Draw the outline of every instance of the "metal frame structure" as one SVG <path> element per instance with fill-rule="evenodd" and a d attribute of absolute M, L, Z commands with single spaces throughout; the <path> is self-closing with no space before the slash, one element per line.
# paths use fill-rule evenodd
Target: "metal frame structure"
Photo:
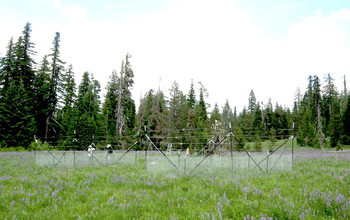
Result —
<path fill-rule="evenodd" d="M 184 168 L 184 175 L 192 175 L 203 163 L 205 161 L 221 146 L 229 139 L 230 148 L 231 166 L 231 171 L 233 176 L 235 171 L 234 166 L 234 141 L 239 145 L 248 157 L 248 164 L 251 160 L 254 164 L 253 168 L 258 168 L 262 174 L 266 174 L 270 172 L 275 168 L 277 163 L 282 157 L 286 151 L 285 147 L 274 163 L 271 167 L 268 167 L 269 163 L 269 158 L 282 148 L 288 141 L 292 141 L 291 151 L 291 155 L 292 171 L 294 166 L 294 135 L 291 136 L 282 143 L 271 152 L 268 152 L 266 156 L 262 160 L 258 161 L 253 157 L 247 149 L 239 140 L 232 131 L 219 141 L 217 142 L 210 140 L 204 145 L 203 150 L 211 144 L 215 147 L 212 147 L 196 165 L 187 173 L 186 168 L 186 157 L 185 155 Z M 180 170 L 180 154 L 179 157 L 179 161 L 178 166 L 156 145 L 148 135 L 142 135 L 139 140 L 130 145 L 118 158 L 110 163 L 108 163 L 106 157 L 106 164 L 103 164 L 91 151 L 91 156 L 92 160 L 96 160 L 100 165 L 117 165 L 137 144 L 141 144 L 149 143 L 149 145 L 158 151 L 179 174 Z M 53 161 L 57 161 L 52 163 L 55 168 L 58 164 L 62 163 L 62 159 L 66 154 L 69 149 L 66 149 L 61 156 L 57 157 L 51 150 L 40 144 L 40 143 L 35 137 L 34 140 L 38 145 L 41 150 L 49 153 L 53 157 Z M 146 171 L 147 169 L 147 150 L 145 151 L 146 165 Z M 262 165 L 266 160 L 267 164 L 266 169 L 263 168 Z M 75 149 L 74 151 L 74 157 L 73 166 L 76 167 L 75 158 Z M 72 142 L 77 143 L 81 146 L 78 140 L 74 139 L 73 138 Z M 86 152 L 88 147 L 85 147 L 84 150 Z M 94 143 L 90 144 L 96 147 Z"/>

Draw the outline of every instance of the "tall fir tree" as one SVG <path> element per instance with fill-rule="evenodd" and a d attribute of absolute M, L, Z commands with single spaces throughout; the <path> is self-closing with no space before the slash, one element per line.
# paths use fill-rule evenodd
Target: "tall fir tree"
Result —
<path fill-rule="evenodd" d="M 56 122 L 54 114 L 57 110 L 62 90 L 62 76 L 64 69 L 64 62 L 60 58 L 60 33 L 56 32 L 54 39 L 52 44 L 53 44 L 52 52 L 49 56 L 51 57 L 50 82 L 50 87 L 48 96 L 49 100 L 50 107 L 47 111 L 47 114 L 45 128 L 45 140 L 49 136 L 58 136 L 57 131 L 58 125 Z"/>
<path fill-rule="evenodd" d="M 131 57 L 128 53 L 122 62 L 122 66 L 118 84 L 119 88 L 118 89 L 118 100 L 116 108 L 116 128 L 117 132 L 121 135 L 131 135 L 134 131 L 136 120 L 136 108 L 134 100 L 132 99 L 131 90 L 133 86 L 134 82 L 134 74 L 129 60 Z"/>
<path fill-rule="evenodd" d="M 159 91 L 155 94 L 153 90 L 150 90 L 140 102 L 138 114 L 138 122 L 140 135 L 147 134 L 156 145 L 160 148 L 160 142 L 164 139 L 160 138 L 154 138 L 154 136 L 163 136 L 167 135 L 167 110 L 166 101 L 163 92 Z"/>
<path fill-rule="evenodd" d="M 331 111 L 333 103 L 338 94 L 337 90 L 334 83 L 334 79 L 332 78 L 331 74 L 327 74 L 325 82 L 326 83 L 323 89 L 322 104 L 321 109 L 322 107 L 322 115 L 324 118 L 324 124 L 323 128 L 325 132 L 324 132 L 328 137 L 330 131 L 328 127 L 330 123 L 331 115 Z"/>
<path fill-rule="evenodd" d="M 190 89 L 188 94 L 187 97 L 187 102 L 189 109 L 194 109 L 194 108 L 196 104 L 196 93 L 195 95 L 194 83 L 192 79 Z"/>
<path fill-rule="evenodd" d="M 347 103 L 346 101 L 344 112 L 343 112 L 341 120 L 342 120 L 342 124 L 343 128 L 342 133 L 342 143 L 348 145 L 350 145 L 350 95 L 348 95 L 347 98 Z"/>
<path fill-rule="evenodd" d="M 254 91 L 253 92 L 253 88 L 250 92 L 249 97 L 248 106 L 248 110 L 251 115 L 253 115 L 254 114 L 257 103 L 257 102 Z"/>
<path fill-rule="evenodd" d="M 259 102 L 258 102 L 255 107 L 254 110 L 254 115 L 252 124 L 252 128 L 257 132 L 253 135 L 256 136 L 261 136 L 263 127 L 263 117 L 261 108 Z"/>
<path fill-rule="evenodd" d="M 231 132 L 232 131 L 234 116 L 231 108 L 229 104 L 228 100 L 226 100 L 225 104 L 222 110 L 222 119 L 223 127 L 227 132 Z"/>
<path fill-rule="evenodd" d="M 13 147 L 20 146 L 27 148 L 32 140 L 36 131 L 35 114 L 34 108 L 36 101 L 34 94 L 34 88 L 35 72 L 33 67 L 35 63 L 31 56 L 35 54 L 34 49 L 34 44 L 30 41 L 31 26 L 29 22 L 25 26 L 21 36 L 20 36 L 14 45 L 11 39 L 6 56 L 1 62 L 1 74 L 0 78 L 1 82 L 0 103 L 0 137 L 2 146 Z"/>
<path fill-rule="evenodd" d="M 94 80 L 92 76 L 90 77 L 88 72 L 84 72 L 83 77 L 78 89 L 78 95 L 77 99 L 75 103 L 75 115 L 76 113 L 75 122 L 75 132 L 74 132 L 79 139 L 81 148 L 86 148 L 90 144 L 97 141 L 96 139 L 101 135 L 101 116 L 99 106 L 100 102 L 99 95 L 100 89 L 100 85 L 98 81 Z"/>
<path fill-rule="evenodd" d="M 173 132 L 177 133 L 180 130 L 186 128 L 187 120 L 187 108 L 186 97 L 180 89 L 179 86 L 178 82 L 174 82 L 170 91 L 169 109 L 168 120 L 170 128 L 172 128 Z"/>
<path fill-rule="evenodd" d="M 103 105 L 102 111 L 105 131 L 106 137 L 109 140 L 113 140 L 117 133 L 116 132 L 116 122 L 115 117 L 117 113 L 118 95 L 119 86 L 118 83 L 119 79 L 116 71 L 114 69 L 107 84 L 107 91 Z"/>
<path fill-rule="evenodd" d="M 36 76 L 35 85 L 34 83 L 35 89 L 35 96 L 37 101 L 36 104 L 35 108 L 36 112 L 35 115 L 37 131 L 36 133 L 37 137 L 44 140 L 45 139 L 47 118 L 51 108 L 50 97 L 51 82 L 49 62 L 48 61 L 47 56 L 44 56 L 39 69 Z"/>
<path fill-rule="evenodd" d="M 341 134 L 342 128 L 341 117 L 340 108 L 340 104 L 338 98 L 334 98 L 333 100 L 331 109 L 330 114 L 330 120 L 328 128 L 330 130 L 328 131 L 330 138 L 330 147 L 334 148 L 339 146 L 338 143 L 339 145 Z"/>
<path fill-rule="evenodd" d="M 59 135 L 63 141 L 66 141 L 68 145 L 72 139 L 70 138 L 74 135 L 74 131 L 75 117 L 76 117 L 74 105 L 76 98 L 76 89 L 75 76 L 72 65 L 70 65 L 67 70 L 63 75 L 62 73 L 62 86 L 61 84 L 62 89 L 61 94 L 62 92 L 62 108 L 60 108 L 57 112 L 57 119 L 61 125 L 62 128 Z"/>

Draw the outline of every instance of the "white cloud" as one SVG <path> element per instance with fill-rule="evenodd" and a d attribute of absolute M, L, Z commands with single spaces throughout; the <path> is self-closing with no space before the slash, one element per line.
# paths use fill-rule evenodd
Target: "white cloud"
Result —
<path fill-rule="evenodd" d="M 129 16 L 117 21 L 90 21 L 89 16 L 90 10 L 78 5 L 65 5 L 59 0 L 51 0 L 52 5 L 65 15 L 64 22 L 53 25 L 42 23 L 33 25 L 33 40 L 42 51 L 51 47 L 55 30 L 61 33 L 61 49 L 62 59 L 72 64 L 79 79 L 84 71 L 90 71 L 105 86 L 113 69 L 119 71 L 121 62 L 127 52 L 132 55 L 131 61 L 135 74 L 134 99 L 138 101 L 140 92 L 144 93 L 151 89 L 157 89 L 161 77 L 161 88 L 167 92 L 175 80 L 179 82 L 183 91 L 187 93 L 192 79 L 203 82 L 209 93 L 209 101 L 212 107 L 216 101 L 221 107 L 228 98 L 232 107 L 236 105 L 240 109 L 248 103 L 249 91 L 253 89 L 259 101 L 267 102 L 268 98 L 288 106 L 292 104 L 295 91 L 298 86 L 304 89 L 308 75 L 323 74 L 329 72 L 342 75 L 350 72 L 349 64 L 350 56 L 349 31 L 350 13 L 349 9 L 343 9 L 326 16 L 320 12 L 300 18 L 289 27 L 287 35 L 283 38 L 277 39 L 268 35 L 264 29 L 255 25 L 244 11 L 236 6 L 233 1 L 226 0 L 210 1 L 181 1 L 174 6 L 155 13 L 137 16 Z M 19 32 L 24 23 L 14 27 L 11 32 Z M 8 17 L 6 23 L 13 24 L 15 19 Z M 5 34 L 0 34 L 0 42 L 7 42 L 1 38 Z M 118 10 L 113 6 L 108 10 Z M 0 23 L 4 20 L 0 15 Z"/>

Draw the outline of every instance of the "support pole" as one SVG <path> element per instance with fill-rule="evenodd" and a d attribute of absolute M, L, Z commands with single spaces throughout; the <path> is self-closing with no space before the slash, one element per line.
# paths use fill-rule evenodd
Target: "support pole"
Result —
<path fill-rule="evenodd" d="M 162 155 L 172 164 L 175 169 L 179 169 L 178 168 L 164 153 L 164 152 L 159 149 L 150 139 L 146 134 L 145 137 L 149 140 L 153 147 L 154 147 L 158 150 L 157 151 L 161 152 Z"/>
<path fill-rule="evenodd" d="M 269 155 L 269 150 L 267 150 L 267 155 L 266 159 L 267 157 L 266 162 L 266 172 L 268 175 L 269 171 L 269 157 L 270 153 Z"/>
<path fill-rule="evenodd" d="M 186 159 L 187 161 L 187 156 L 185 154 L 184 165 L 184 175 L 186 175 L 186 164 L 187 166 L 186 162 L 187 163 Z"/>
<path fill-rule="evenodd" d="M 230 139 L 230 149 L 231 153 L 230 151 L 231 161 L 231 168 L 232 178 L 234 174 L 234 168 L 233 153 L 233 139 L 231 134 Z M 230 124 L 229 123 L 231 132 L 232 134 L 232 130 L 231 123 Z"/>
<path fill-rule="evenodd" d="M 292 173 L 294 170 L 294 136 L 293 134 L 292 141 Z"/>
<path fill-rule="evenodd" d="M 146 174 L 148 172 L 147 159 L 147 148 L 145 151 L 145 162 L 146 170 Z"/>
<path fill-rule="evenodd" d="M 218 143 L 214 143 L 214 148 L 210 151 L 206 155 L 191 171 L 190 173 L 189 171 L 189 174 L 193 174 L 191 173 L 195 171 L 193 170 L 195 170 L 202 164 L 204 160 L 206 160 L 208 156 L 209 156 L 214 152 L 216 148 L 224 142 L 228 136 L 232 135 L 232 133 L 230 133 Z"/>
<path fill-rule="evenodd" d="M 131 150 L 134 146 L 135 145 L 138 143 L 137 141 L 127 149 L 125 153 L 124 151 L 124 154 L 119 157 L 115 163 L 116 164 Z"/>

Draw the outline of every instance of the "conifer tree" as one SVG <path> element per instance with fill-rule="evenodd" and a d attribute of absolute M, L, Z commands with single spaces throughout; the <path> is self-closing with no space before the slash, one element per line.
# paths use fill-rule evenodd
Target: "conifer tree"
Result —
<path fill-rule="evenodd" d="M 257 102 L 253 89 L 250 92 L 249 96 L 248 109 L 249 113 L 252 115 L 254 114 L 257 103 Z"/>
<path fill-rule="evenodd" d="M 103 113 L 103 118 L 105 130 L 105 134 L 106 134 L 108 139 L 111 139 L 116 136 L 116 122 L 115 117 L 117 112 L 118 94 L 119 87 L 118 83 L 119 79 L 117 75 L 117 72 L 113 70 L 109 80 L 107 84 L 107 91 L 102 111 Z"/>
<path fill-rule="evenodd" d="M 131 57 L 128 53 L 122 62 L 122 66 L 119 80 L 118 85 L 118 99 L 116 113 L 116 130 L 120 135 L 124 134 L 128 135 L 133 133 L 135 127 L 136 119 L 136 109 L 134 100 L 132 99 L 131 92 L 134 82 L 134 76 L 132 68 L 129 60 Z"/>
<path fill-rule="evenodd" d="M 263 118 L 262 113 L 259 102 L 258 102 L 255 107 L 254 112 L 253 124 L 252 125 L 253 129 L 256 130 L 255 136 L 260 136 L 263 128 L 263 120 L 262 120 Z"/>
<path fill-rule="evenodd" d="M 141 101 L 138 113 L 138 118 L 139 132 L 142 134 L 147 134 L 156 145 L 160 146 L 161 138 L 156 139 L 152 137 L 156 135 L 162 136 L 167 134 L 167 120 L 166 122 L 167 112 L 166 101 L 163 93 L 159 90 L 155 95 L 153 90 L 150 90 Z"/>
<path fill-rule="evenodd" d="M 156 129 L 156 124 L 154 120 L 151 120 L 155 117 L 152 117 L 152 109 L 155 97 L 154 92 L 155 91 L 151 90 L 150 91 L 146 93 L 144 97 L 140 100 L 139 110 L 138 111 L 138 118 L 139 132 L 143 134 L 146 134 L 152 137 L 154 133 L 153 133 Z"/>
<path fill-rule="evenodd" d="M 234 115 L 233 114 L 230 106 L 228 102 L 228 100 L 226 100 L 225 104 L 222 111 L 222 119 L 223 127 L 225 130 L 230 132 L 232 128 L 233 124 Z"/>
<path fill-rule="evenodd" d="M 342 128 L 341 119 L 340 108 L 340 104 L 338 98 L 334 98 L 336 99 L 333 99 L 332 105 L 330 113 L 329 131 L 330 141 L 330 146 L 333 148 L 338 146 L 340 139 L 341 132 Z"/>
<path fill-rule="evenodd" d="M 52 52 L 49 56 L 51 57 L 50 80 L 50 85 L 48 93 L 48 98 L 50 106 L 47 110 L 47 114 L 45 128 L 45 140 L 49 136 L 57 136 L 55 127 L 57 127 L 56 121 L 54 117 L 54 112 L 57 110 L 59 98 L 60 98 L 62 89 L 62 74 L 64 70 L 64 62 L 60 58 L 60 33 L 56 32 L 53 42 Z"/>
<path fill-rule="evenodd" d="M 334 84 L 334 80 L 331 76 L 331 74 L 327 74 L 326 80 L 326 84 L 323 89 L 322 105 L 321 107 L 323 112 L 322 115 L 323 116 L 325 121 L 323 127 L 325 131 L 325 133 L 328 137 L 330 129 L 328 127 L 330 123 L 331 113 L 332 106 L 334 101 L 338 94 L 337 90 Z"/>
<path fill-rule="evenodd" d="M 1 67 L 0 70 L 0 88 L 3 92 L 4 91 L 9 87 L 9 83 L 13 80 L 14 80 L 15 70 L 16 72 L 15 65 L 15 59 L 13 38 L 12 37 L 8 44 L 7 48 L 7 52 L 5 57 L 0 60 Z"/>
<path fill-rule="evenodd" d="M 100 86 L 99 82 L 93 79 L 93 77 L 90 78 L 88 72 L 84 72 L 83 77 L 78 89 L 78 96 L 75 105 L 76 120 L 75 124 L 76 136 L 80 139 L 80 143 L 82 147 L 86 148 L 90 144 L 96 141 L 96 137 L 98 137 L 101 133 L 101 118 L 99 106 L 100 102 L 99 98 Z"/>
<path fill-rule="evenodd" d="M 36 79 L 35 82 L 35 96 L 37 101 L 36 104 L 35 108 L 36 112 L 35 115 L 37 131 L 36 134 L 38 138 L 42 138 L 45 139 L 46 131 L 46 124 L 48 116 L 48 112 L 49 113 L 51 108 L 50 97 L 50 85 L 51 87 L 50 70 L 49 63 L 47 57 L 48 56 L 44 56 L 40 67 L 37 73 Z"/>
<path fill-rule="evenodd" d="M 342 143 L 345 144 L 349 145 L 350 143 L 350 95 L 348 95 L 347 98 L 347 100 L 344 111 L 341 118 L 342 122 L 343 129 L 341 130 L 343 131 L 342 138 Z"/>
<path fill-rule="evenodd" d="M 74 134 L 75 117 L 76 115 L 74 107 L 74 103 L 76 98 L 76 89 L 75 78 L 72 65 L 70 65 L 67 70 L 63 75 L 62 73 L 62 102 L 63 108 L 59 109 L 57 114 L 58 120 L 62 126 L 62 131 L 61 129 L 60 136 L 62 137 L 66 136 L 71 138 Z M 69 143 L 70 139 L 67 139 L 68 143 Z"/>
<path fill-rule="evenodd" d="M 221 136 L 226 134 L 222 134 L 222 120 L 219 108 L 217 104 L 215 104 L 214 107 L 213 111 L 211 112 L 210 119 L 210 126 L 213 133 L 213 140 L 217 142 L 219 142 L 220 141 L 222 137 Z"/>
<path fill-rule="evenodd" d="M 192 79 L 190 88 L 189 93 L 187 96 L 187 102 L 189 109 L 194 109 L 194 108 L 196 104 L 196 97 L 194 87 L 194 83 Z"/>
<path fill-rule="evenodd" d="M 207 94 L 206 88 L 200 83 L 198 84 L 200 85 L 199 92 L 199 100 L 196 106 L 196 111 L 199 122 L 204 127 L 207 122 L 208 117 L 207 112 L 207 108 L 206 103 L 204 99 L 204 98 Z"/>
<path fill-rule="evenodd" d="M 186 128 L 187 120 L 187 107 L 186 98 L 182 91 L 179 88 L 178 82 L 174 82 L 170 91 L 169 109 L 168 118 L 169 127 L 171 128 L 170 133 L 171 131 L 171 136 L 177 136 L 177 133 L 181 130 L 185 128 Z"/>
<path fill-rule="evenodd" d="M 0 73 L 1 87 L 0 96 L 0 138 L 3 146 L 12 147 L 22 146 L 22 147 L 27 148 L 32 140 L 36 131 L 35 120 L 35 112 L 34 108 L 36 101 L 34 94 L 34 84 L 35 74 L 33 67 L 35 63 L 31 56 L 36 53 L 33 51 L 34 45 L 30 40 L 30 34 L 31 32 L 30 23 L 27 23 L 24 28 L 22 34 L 14 45 L 11 39 L 6 56 L 1 62 Z"/>

